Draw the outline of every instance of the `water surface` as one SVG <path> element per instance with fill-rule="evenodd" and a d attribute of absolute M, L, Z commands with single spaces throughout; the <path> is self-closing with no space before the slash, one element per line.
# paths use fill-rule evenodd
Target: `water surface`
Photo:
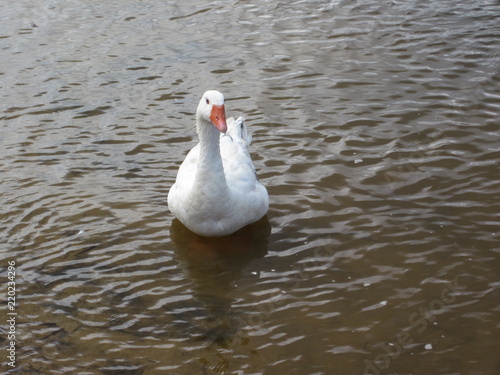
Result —
<path fill-rule="evenodd" d="M 17 369 L 10 370 L 1 358 L 6 373 L 39 374 L 445 374 L 494 374 L 498 372 L 499 250 L 499 128 L 500 4 L 496 1 L 390 2 L 362 1 L 140 1 L 87 2 L 78 0 L 41 2 L 23 0 L 0 6 L 0 115 L 1 273 L 6 281 L 8 259 L 17 265 Z M 267 219 L 230 238 L 210 240 L 191 235 L 168 212 L 166 197 L 183 157 L 195 143 L 194 112 L 201 93 L 214 87 L 225 94 L 228 115 L 244 115 L 253 133 L 252 154 L 259 176 L 270 192 L 271 207 Z M 6 347 L 6 325 L 1 326 L 0 342 Z"/>

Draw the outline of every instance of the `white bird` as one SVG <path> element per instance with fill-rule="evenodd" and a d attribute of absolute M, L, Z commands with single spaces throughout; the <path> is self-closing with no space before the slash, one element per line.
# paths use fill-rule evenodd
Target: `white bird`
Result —
<path fill-rule="evenodd" d="M 196 126 L 199 142 L 188 154 L 179 169 L 176 180 L 168 195 L 168 205 L 170 210 L 178 220 L 194 233 L 203 236 L 224 236 L 229 235 L 244 227 L 261 219 L 268 212 L 269 202 L 267 190 L 259 181 L 250 156 L 249 147 L 251 140 L 242 116 L 236 120 L 232 118 L 226 119 L 224 101 L 224 97 L 219 91 L 211 90 L 204 93 L 197 108 L 196 117 Z"/>

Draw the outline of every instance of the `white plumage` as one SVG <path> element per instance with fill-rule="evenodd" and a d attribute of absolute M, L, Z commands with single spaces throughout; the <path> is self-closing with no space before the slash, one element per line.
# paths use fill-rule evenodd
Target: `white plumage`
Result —
<path fill-rule="evenodd" d="M 169 209 L 188 229 L 202 236 L 223 236 L 231 234 L 249 224 L 256 222 L 266 214 L 269 206 L 268 194 L 264 186 L 259 182 L 250 156 L 249 147 L 251 139 L 242 116 L 235 120 L 231 117 L 226 121 L 223 95 L 217 91 L 212 90 L 205 93 L 199 103 L 196 115 L 196 125 L 199 142 L 188 154 L 179 169 L 175 183 L 169 191 L 168 200 Z"/>

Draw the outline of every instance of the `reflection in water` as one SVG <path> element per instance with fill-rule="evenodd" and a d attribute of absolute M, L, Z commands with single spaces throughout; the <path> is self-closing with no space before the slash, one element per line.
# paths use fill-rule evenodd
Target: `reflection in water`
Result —
<path fill-rule="evenodd" d="M 187 1 L 29 1 L 13 1 L 3 8 L 0 32 L 0 132 L 1 260 L 15 260 L 19 306 L 18 368 L 9 373 L 61 374 L 288 374 L 361 374 L 367 369 L 379 374 L 490 374 L 498 371 L 498 225 L 499 201 L 498 162 L 500 93 L 498 20 L 500 4 L 497 0 L 471 1 L 274 1 L 264 0 L 225 2 Z M 171 221 L 166 199 L 182 156 L 195 142 L 193 107 L 208 87 L 224 91 L 233 111 L 246 117 L 253 136 L 252 158 L 271 199 L 269 215 L 273 231 L 267 249 L 267 230 L 257 230 L 215 241 L 193 236 Z M 424 329 L 411 329 L 422 308 L 428 309 L 458 274 L 460 287 Z M 398 347 L 400 334 L 410 331 L 412 343 Z M 5 275 L 6 262 L 0 262 L 0 275 Z"/>
<path fill-rule="evenodd" d="M 200 322 L 197 318 L 186 321 L 186 315 L 180 316 L 174 324 L 182 327 L 190 333 L 192 338 L 214 342 L 223 346 L 238 330 L 238 316 L 232 308 L 232 298 L 228 295 L 239 278 L 242 270 L 253 260 L 263 257 L 267 254 L 267 244 L 271 229 L 267 216 L 253 224 L 248 226 L 229 236 L 217 238 L 199 236 L 187 228 L 178 220 L 174 219 L 171 226 L 171 239 L 175 249 L 175 255 L 186 275 L 187 279 L 191 281 L 194 301 L 201 305 L 196 310 L 196 314 L 203 314 Z"/>

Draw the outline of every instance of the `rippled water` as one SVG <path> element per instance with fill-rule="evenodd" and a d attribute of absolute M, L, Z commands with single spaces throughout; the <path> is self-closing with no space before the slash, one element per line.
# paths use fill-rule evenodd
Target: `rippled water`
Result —
<path fill-rule="evenodd" d="M 9 369 L 3 349 L 2 371 L 29 374 L 498 374 L 499 249 L 500 61 L 500 3 L 496 1 L 233 1 L 57 1 L 22 0 L 0 6 L 1 183 L 2 284 L 7 285 L 7 259 L 17 262 L 16 370 Z M 194 112 L 201 93 L 211 87 L 225 93 L 228 115 L 244 115 L 253 133 L 252 154 L 261 179 L 270 192 L 271 207 L 267 219 L 230 238 L 206 240 L 193 235 L 172 218 L 165 199 L 183 157 L 195 143 Z M 5 321 L 1 326 L 0 343 L 7 348 Z"/>

